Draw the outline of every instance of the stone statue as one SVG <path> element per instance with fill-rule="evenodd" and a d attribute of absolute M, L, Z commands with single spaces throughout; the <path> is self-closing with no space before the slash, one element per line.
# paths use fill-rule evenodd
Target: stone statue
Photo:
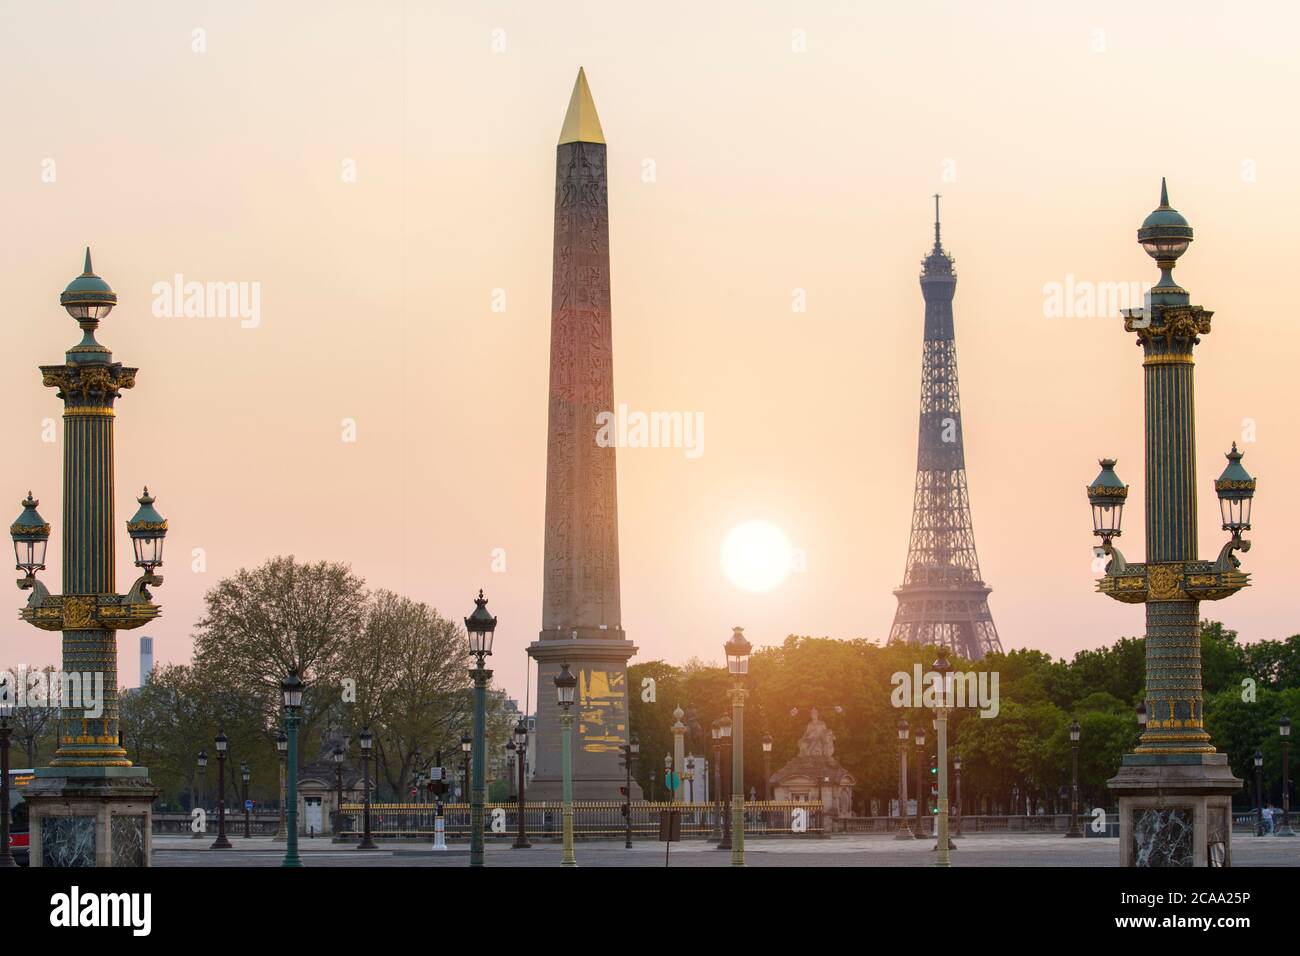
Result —
<path fill-rule="evenodd" d="M 818 710 L 814 707 L 811 711 L 810 720 L 803 734 L 798 743 L 798 751 L 800 756 L 813 756 L 832 757 L 834 752 L 834 734 L 830 729 L 820 718 Z"/>

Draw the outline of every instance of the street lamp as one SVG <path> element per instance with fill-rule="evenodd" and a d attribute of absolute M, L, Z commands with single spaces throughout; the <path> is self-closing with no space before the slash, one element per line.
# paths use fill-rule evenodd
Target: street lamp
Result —
<path fill-rule="evenodd" d="M 0 868 L 16 867 L 10 844 L 10 745 L 12 730 L 10 724 L 15 708 L 13 697 L 15 688 L 10 686 L 5 689 L 5 697 L 0 702 Z"/>
<path fill-rule="evenodd" d="M 11 527 L 11 535 L 14 545 L 17 570 L 22 571 L 26 577 L 18 583 L 21 589 L 43 588 L 36 579 L 36 572 L 45 569 L 45 558 L 51 526 L 35 511 L 39 503 L 29 490 L 27 498 L 22 502 L 23 509 L 18 518 Z"/>
<path fill-rule="evenodd" d="M 467 806 L 470 801 L 470 762 L 473 745 L 473 739 L 468 733 L 464 733 L 460 741 L 463 758 L 462 800 Z"/>
<path fill-rule="evenodd" d="M 1263 755 L 1261 750 L 1257 749 L 1253 756 L 1253 762 L 1255 773 L 1256 807 L 1256 820 L 1255 835 L 1261 837 L 1264 833 L 1264 828 L 1262 812 L 1263 807 L 1262 786 L 1262 777 Z"/>
<path fill-rule="evenodd" d="M 196 760 L 199 772 L 200 786 L 199 806 L 203 809 L 205 816 L 203 828 L 194 831 L 191 838 L 198 839 L 202 837 L 206 828 L 206 813 L 208 807 L 206 785 L 206 769 L 208 761 L 208 756 L 205 750 L 200 750 Z"/>
<path fill-rule="evenodd" d="M 1290 802 L 1289 757 L 1289 741 L 1291 729 L 1291 723 L 1288 716 L 1284 715 L 1279 720 L 1279 732 L 1281 740 L 1282 758 L 1282 805 L 1283 815 L 1281 828 L 1275 835 L 1285 837 L 1294 837 L 1295 835 L 1290 826 L 1289 816 Z"/>
<path fill-rule="evenodd" d="M 732 815 L 726 811 L 732 802 L 734 781 L 732 777 L 733 753 L 732 737 L 733 723 L 729 716 L 725 715 L 719 719 L 719 729 L 722 752 L 722 764 L 721 768 L 722 788 L 720 799 L 722 822 L 722 837 L 717 847 L 720 850 L 731 850 L 733 837 Z"/>
<path fill-rule="evenodd" d="M 289 668 L 287 675 L 281 686 L 285 715 L 285 726 L 287 738 L 286 751 L 286 851 L 282 867 L 302 867 L 298 851 L 297 799 L 298 795 L 298 760 L 297 737 L 301 716 L 305 683 L 299 676 L 297 668 Z"/>
<path fill-rule="evenodd" d="M 769 733 L 765 733 L 762 739 L 762 748 L 764 763 L 764 802 L 771 802 L 770 769 L 770 761 L 773 745 L 773 739 Z"/>
<path fill-rule="evenodd" d="M 1078 821 L 1079 784 L 1078 783 L 1078 765 L 1079 743 L 1081 732 L 1081 726 L 1075 718 L 1069 726 L 1069 734 L 1071 742 L 1072 762 L 1072 781 L 1070 797 L 1070 811 L 1071 815 L 1070 826 L 1066 834 L 1066 838 L 1081 838 L 1083 834 Z"/>
<path fill-rule="evenodd" d="M 209 849 L 228 849 L 232 846 L 226 836 L 225 821 L 225 802 L 224 798 L 225 790 L 224 764 L 228 741 L 223 729 L 220 729 L 214 741 L 218 762 L 218 835 Z"/>
<path fill-rule="evenodd" d="M 251 838 L 251 818 L 248 797 L 248 787 L 250 779 L 250 769 L 247 762 L 241 762 L 242 794 L 242 798 L 244 818 L 244 838 L 247 839 Z"/>
<path fill-rule="evenodd" d="M 370 782 L 370 761 L 373 744 L 373 736 L 368 727 L 364 727 L 359 736 L 359 741 L 361 752 L 363 768 L 363 832 L 362 839 L 357 848 L 359 850 L 371 850 L 378 849 L 372 838 L 371 827 L 370 802 L 371 793 Z"/>
<path fill-rule="evenodd" d="M 936 846 L 938 853 L 936 865 L 942 867 L 950 866 L 950 850 L 948 806 L 947 747 L 947 715 L 949 687 L 949 676 L 953 668 L 947 657 L 947 647 L 940 647 L 938 658 L 932 663 L 932 668 L 940 677 L 939 698 L 936 713 L 938 779 L 938 801 L 936 822 L 937 836 Z"/>
<path fill-rule="evenodd" d="M 470 822 L 471 826 L 470 865 L 474 867 L 484 866 L 484 835 L 486 748 L 486 688 L 493 673 L 484 666 L 485 657 L 490 656 L 497 619 L 486 610 L 487 600 L 480 588 L 473 613 L 464 619 L 469 643 L 469 650 L 476 660 L 476 665 L 469 671 L 473 682 L 473 738 Z"/>
<path fill-rule="evenodd" d="M 908 820 L 909 816 L 907 809 L 907 745 L 910 734 L 909 724 L 905 718 L 900 717 L 897 723 L 897 732 L 899 743 L 899 823 L 895 839 L 913 839 Z"/>
<path fill-rule="evenodd" d="M 279 841 L 286 839 L 285 805 L 286 783 L 286 771 L 287 737 L 283 731 L 278 731 L 275 740 L 278 757 L 279 771 L 279 819 L 277 831 L 274 840 Z"/>
<path fill-rule="evenodd" d="M 558 703 L 561 709 L 560 719 L 562 728 L 562 802 L 563 840 L 562 866 L 577 866 L 573 842 L 573 811 L 571 733 L 573 718 L 572 709 L 575 702 L 577 679 L 571 672 L 569 665 L 566 661 L 554 679 Z"/>
<path fill-rule="evenodd" d="M 687 783 L 688 791 L 688 801 L 694 805 L 694 793 L 693 786 L 695 775 L 695 764 L 693 756 L 687 758 L 686 762 L 685 771 L 682 776 Z M 692 815 L 694 819 L 694 810 Z"/>
<path fill-rule="evenodd" d="M 343 762 L 345 754 L 340 743 L 336 743 L 331 755 L 335 766 L 336 778 L 336 804 L 334 817 L 333 834 L 334 838 L 338 839 L 341 828 L 343 797 Z"/>
<path fill-rule="evenodd" d="M 925 839 L 922 820 L 927 804 L 922 791 L 922 766 L 924 762 L 926 737 L 923 725 L 918 725 L 914 733 L 914 741 L 916 748 L 915 773 L 916 801 L 915 831 L 913 836 L 917 839 Z"/>
<path fill-rule="evenodd" d="M 721 729 L 720 719 L 716 719 L 711 723 L 710 733 L 713 744 L 713 755 L 711 787 L 711 801 L 714 805 L 713 822 L 710 838 L 721 840 L 722 825 L 722 802 Z"/>
<path fill-rule="evenodd" d="M 622 811 L 625 818 L 625 849 L 632 849 L 631 791 L 631 773 L 633 761 L 639 756 L 640 746 L 639 741 L 636 736 L 632 736 L 627 743 L 620 746 L 625 773 L 625 799 L 623 803 Z"/>
<path fill-rule="evenodd" d="M 749 657 L 752 647 L 749 641 L 745 638 L 741 627 L 734 627 L 732 636 L 724 645 L 729 672 L 734 682 L 731 692 L 733 729 L 732 810 L 732 825 L 733 841 L 731 866 L 744 866 L 744 705 L 747 690 L 744 685 L 744 678 L 748 671 Z"/>
<path fill-rule="evenodd" d="M 526 827 L 526 804 L 525 800 L 528 740 L 528 728 L 525 716 L 521 715 L 514 729 L 518 767 L 518 831 L 516 840 L 511 847 L 515 849 L 530 848 L 532 844 L 528 841 Z"/>
<path fill-rule="evenodd" d="M 1200 661 L 1202 602 L 1225 599 L 1250 583 L 1234 553 L 1250 550 L 1240 533 L 1250 528 L 1250 504 L 1257 482 L 1242 468 L 1236 447 L 1228 453 L 1229 465 L 1215 485 L 1224 529 L 1232 533 L 1214 561 L 1200 559 L 1198 540 L 1194 382 L 1194 349 L 1211 330 L 1212 312 L 1192 303 L 1189 294 L 1173 279 L 1172 271 L 1194 237 L 1187 219 L 1171 206 L 1163 180 L 1159 207 L 1149 214 L 1138 229 L 1138 241 L 1160 270 L 1159 282 L 1146 294 L 1144 307 L 1122 310 L 1125 331 L 1134 334 L 1143 354 L 1143 401 L 1119 404 L 1143 414 L 1145 457 L 1145 562 L 1129 564 L 1112 544 L 1127 491 L 1114 473 L 1112 459 L 1102 459 L 1102 474 L 1087 488 L 1094 529 L 1110 559 L 1096 590 L 1121 603 L 1144 605 L 1146 622 L 1144 699 L 1150 714 L 1135 752 L 1125 755 L 1108 787 L 1119 800 L 1121 864 L 1134 867 L 1167 838 L 1162 829 L 1137 826 L 1140 819 L 1158 811 L 1179 809 L 1224 836 L 1182 844 L 1168 865 L 1212 865 L 1230 860 L 1231 798 L 1242 786 L 1206 731 Z"/>
<path fill-rule="evenodd" d="M 961 826 L 962 820 L 962 807 L 961 784 L 962 762 L 961 754 L 955 754 L 953 760 L 953 768 L 955 772 L 956 782 L 955 823 L 955 836 L 960 837 L 962 834 Z"/>

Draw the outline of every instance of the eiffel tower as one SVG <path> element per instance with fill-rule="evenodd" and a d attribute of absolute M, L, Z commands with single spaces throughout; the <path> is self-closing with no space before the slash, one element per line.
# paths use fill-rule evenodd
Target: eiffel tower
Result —
<path fill-rule="evenodd" d="M 978 660 L 988 653 L 1001 653 L 1001 645 L 986 599 L 991 590 L 982 580 L 974 542 L 965 468 L 952 304 L 956 283 L 953 261 L 940 242 L 939 197 L 935 194 L 935 241 L 930 254 L 923 260 L 920 282 L 925 303 L 925 319 L 917 467 L 911 533 L 903 585 L 894 592 L 899 601 L 889 641 L 948 647 L 969 660 Z"/>

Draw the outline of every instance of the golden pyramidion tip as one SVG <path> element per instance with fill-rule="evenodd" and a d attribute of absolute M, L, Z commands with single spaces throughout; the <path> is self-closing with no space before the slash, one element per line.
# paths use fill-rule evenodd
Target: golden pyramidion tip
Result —
<path fill-rule="evenodd" d="M 605 139 L 584 70 L 580 67 L 559 139 L 558 145 L 575 142 L 605 144 Z"/>

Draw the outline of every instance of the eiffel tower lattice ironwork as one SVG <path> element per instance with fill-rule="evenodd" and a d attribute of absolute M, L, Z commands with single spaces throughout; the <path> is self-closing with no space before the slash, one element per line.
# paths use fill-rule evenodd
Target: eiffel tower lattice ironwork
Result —
<path fill-rule="evenodd" d="M 939 199 L 937 194 L 934 248 L 923 261 L 920 282 L 925 302 L 925 320 L 917 466 L 911 533 L 903 585 L 894 592 L 899 601 L 889 640 L 923 645 L 946 646 L 971 661 L 1003 650 L 986 599 L 991 590 L 982 580 L 973 535 L 965 467 L 952 304 L 956 283 L 953 260 L 940 243 Z"/>

